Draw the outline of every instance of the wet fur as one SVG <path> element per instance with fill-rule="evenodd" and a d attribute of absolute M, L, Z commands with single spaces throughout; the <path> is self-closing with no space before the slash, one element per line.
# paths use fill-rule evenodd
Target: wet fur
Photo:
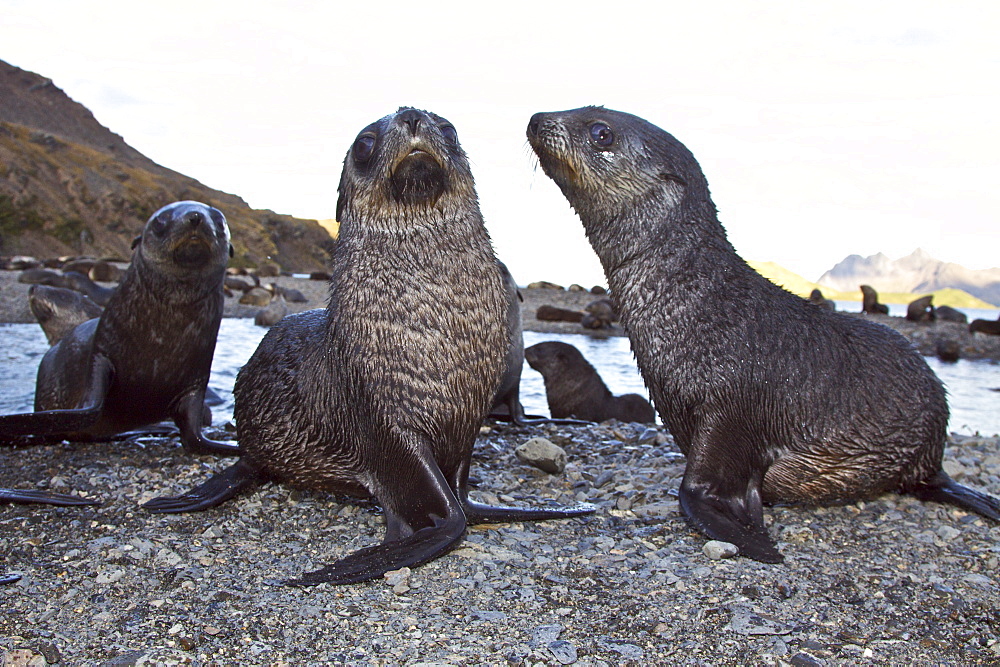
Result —
<path fill-rule="evenodd" d="M 530 366 L 543 375 L 550 415 L 555 418 L 571 417 L 597 422 L 613 419 L 625 422 L 655 423 L 655 412 L 647 400 L 638 394 L 628 394 L 616 397 L 609 390 L 596 370 L 573 345 L 555 341 L 548 341 L 531 346 L 525 350 L 525 356 Z"/>
<path fill-rule="evenodd" d="M 581 219 L 609 281 L 610 290 L 656 407 L 688 461 L 681 492 L 681 507 L 694 523 L 711 536 L 738 543 L 744 553 L 765 561 L 781 560 L 763 525 L 762 502 L 842 503 L 891 491 L 912 492 L 926 497 L 947 486 L 951 500 L 956 486 L 977 500 L 958 504 L 1000 519 L 998 502 L 952 483 L 940 469 L 948 416 L 944 387 L 904 337 L 881 325 L 818 308 L 772 284 L 738 257 L 718 220 L 705 178 L 692 154 L 672 136 L 638 117 L 596 107 L 533 116 L 527 134 L 545 172 L 557 183 Z M 609 125 L 616 141 L 610 152 L 595 146 L 588 130 L 595 121 Z"/>

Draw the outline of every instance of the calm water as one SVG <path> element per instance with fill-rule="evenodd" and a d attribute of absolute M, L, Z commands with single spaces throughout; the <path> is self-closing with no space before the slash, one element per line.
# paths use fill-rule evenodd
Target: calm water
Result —
<path fill-rule="evenodd" d="M 993 390 L 1000 388 L 1000 365 L 988 362 L 962 360 L 955 364 L 945 364 L 934 358 L 926 359 L 948 388 L 952 415 L 950 426 L 952 431 L 968 434 L 979 432 L 985 434 L 1000 433 L 1000 392 Z M 38 364 L 48 347 L 40 327 L 34 324 L 0 324 L 0 414 L 32 411 L 35 376 Z M 580 335 L 545 334 L 525 332 L 525 347 L 547 340 L 557 340 L 575 345 L 596 368 L 613 394 L 636 393 L 648 395 L 636 367 L 627 339 L 622 337 L 596 338 Z M 210 385 L 224 400 L 224 404 L 213 407 L 214 422 L 220 425 L 231 418 L 233 407 L 232 389 L 237 372 L 257 347 L 266 331 L 248 319 L 223 319 L 213 364 Z M 521 399 L 527 414 L 548 415 L 542 377 L 526 364 L 522 376 Z"/>

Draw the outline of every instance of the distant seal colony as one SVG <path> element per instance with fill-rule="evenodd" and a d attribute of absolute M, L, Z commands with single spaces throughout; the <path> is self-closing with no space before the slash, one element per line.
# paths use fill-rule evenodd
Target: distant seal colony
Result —
<path fill-rule="evenodd" d="M 461 540 L 469 523 L 568 518 L 590 513 L 593 507 L 526 509 L 487 506 L 469 500 L 467 483 L 473 443 L 499 388 L 509 344 L 508 293 L 483 223 L 468 162 L 453 126 L 439 115 L 403 107 L 360 131 L 344 161 L 337 208 L 341 234 L 332 256 L 329 307 L 287 316 L 272 327 L 235 381 L 236 416 L 242 459 L 184 496 L 151 500 L 146 507 L 159 512 L 191 511 L 213 506 L 264 480 L 377 498 L 387 521 L 384 541 L 287 583 L 301 585 L 362 582 L 401 567 L 418 565 L 445 553 Z"/>
<path fill-rule="evenodd" d="M 99 439 L 172 418 L 179 428 L 182 445 L 191 452 L 233 455 L 239 451 L 235 444 L 209 440 L 201 433 L 206 388 L 222 314 L 224 270 L 231 251 L 229 230 L 222 212 L 198 202 L 184 201 L 167 205 L 152 215 L 135 243 L 132 262 L 100 317 L 83 322 L 61 337 L 45 354 L 38 370 L 34 413 L 0 416 L 0 444 L 8 444 L 21 436 L 49 436 L 82 440 Z"/>
<path fill-rule="evenodd" d="M 840 504 L 893 491 L 955 504 L 998 521 L 1000 501 L 953 482 L 941 469 L 948 413 L 943 386 L 924 361 L 902 336 L 881 325 L 818 308 L 780 288 L 756 273 L 737 255 L 718 220 L 705 177 L 693 155 L 670 134 L 636 116 L 595 106 L 568 111 L 534 114 L 526 133 L 545 173 L 554 180 L 578 214 L 604 268 L 610 289 L 656 407 L 688 460 L 679 495 L 683 513 L 708 536 L 736 544 L 744 555 L 769 563 L 783 560 L 764 525 L 762 503 Z"/>

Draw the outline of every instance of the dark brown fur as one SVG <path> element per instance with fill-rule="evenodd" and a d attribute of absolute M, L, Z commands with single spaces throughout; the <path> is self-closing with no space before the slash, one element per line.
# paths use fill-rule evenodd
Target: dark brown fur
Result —
<path fill-rule="evenodd" d="M 877 291 L 872 287 L 868 285 L 861 285 L 860 288 L 863 297 L 862 306 L 862 312 L 869 314 L 888 314 L 889 310 L 887 305 L 879 303 Z"/>
<path fill-rule="evenodd" d="M 469 522 L 557 518 L 581 514 L 580 510 L 531 511 L 481 506 L 467 498 L 467 481 L 473 444 L 500 384 L 509 342 L 507 292 L 479 210 L 470 167 L 452 126 L 442 117 L 412 109 L 401 109 L 362 130 L 344 161 L 337 212 L 341 227 L 332 258 L 329 307 L 287 316 L 273 326 L 237 377 L 235 415 L 243 460 L 183 497 L 159 499 L 146 505 L 157 511 L 186 511 L 213 506 L 266 478 L 293 486 L 377 497 L 388 520 L 384 543 L 361 550 L 292 584 L 350 583 L 380 576 L 385 571 L 423 563 L 444 553 L 460 540 Z"/>
<path fill-rule="evenodd" d="M 597 422 L 613 419 L 625 422 L 655 423 L 655 410 L 645 398 L 637 394 L 614 396 L 604 383 L 597 371 L 573 345 L 555 341 L 548 341 L 531 346 L 525 350 L 525 358 L 530 366 L 543 376 L 549 410 L 553 418 L 574 418 Z"/>
<path fill-rule="evenodd" d="M 684 513 L 708 535 L 737 544 L 743 553 L 771 563 L 781 559 L 763 523 L 763 502 L 843 503 L 889 491 L 910 492 L 927 499 L 949 501 L 1000 520 L 1000 502 L 954 483 L 940 468 L 949 414 L 942 384 L 904 337 L 879 324 L 818 308 L 761 277 L 737 255 L 720 224 L 701 168 L 688 150 L 672 136 L 641 118 L 595 106 L 569 111 L 534 115 L 528 125 L 528 138 L 546 174 L 555 181 L 578 214 L 601 261 L 640 368 L 658 410 L 688 461 L 679 496 Z"/>

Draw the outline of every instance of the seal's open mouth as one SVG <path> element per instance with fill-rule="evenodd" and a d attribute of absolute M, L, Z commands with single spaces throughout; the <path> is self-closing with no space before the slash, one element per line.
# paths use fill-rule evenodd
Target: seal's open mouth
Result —
<path fill-rule="evenodd" d="M 398 202 L 411 204 L 429 200 L 433 204 L 441 195 L 444 191 L 446 182 L 446 172 L 438 160 L 431 154 L 416 147 L 396 165 L 390 178 L 394 197 Z"/>

